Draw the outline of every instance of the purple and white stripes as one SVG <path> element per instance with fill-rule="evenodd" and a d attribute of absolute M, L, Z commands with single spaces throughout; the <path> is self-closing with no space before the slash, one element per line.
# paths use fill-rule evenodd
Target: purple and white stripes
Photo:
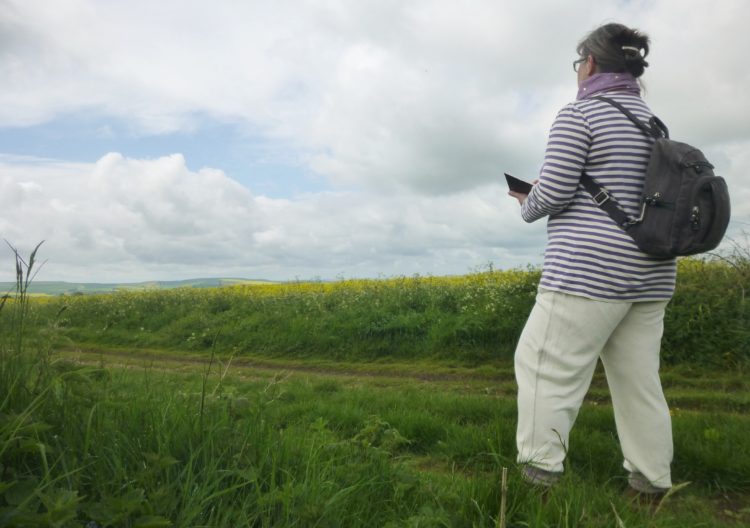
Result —
<path fill-rule="evenodd" d="M 638 249 L 632 239 L 603 211 L 594 205 L 591 195 L 579 183 L 584 170 L 610 193 L 630 216 L 636 216 L 652 143 L 632 122 L 616 108 L 604 102 L 588 98 L 594 95 L 604 95 L 621 103 L 646 122 L 652 113 L 639 96 L 627 91 L 609 91 L 589 94 L 563 108 L 556 117 L 551 129 L 544 162 L 539 179 L 522 206 L 522 217 L 529 223 L 548 215 L 548 239 L 540 287 L 593 299 L 630 302 L 670 299 L 674 290 L 676 271 L 675 259 L 660 259 L 649 256 Z"/>

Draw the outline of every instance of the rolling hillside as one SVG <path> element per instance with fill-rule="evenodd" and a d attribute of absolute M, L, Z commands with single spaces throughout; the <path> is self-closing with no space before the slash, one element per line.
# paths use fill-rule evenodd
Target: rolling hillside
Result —
<path fill-rule="evenodd" d="M 122 290 L 169 289 L 184 287 L 199 288 L 227 286 L 238 284 L 269 284 L 274 281 L 256 280 L 237 278 L 200 278 L 175 281 L 153 281 L 134 283 L 80 283 L 57 281 L 35 281 L 29 287 L 28 292 L 33 295 L 74 295 L 100 293 L 107 293 Z M 0 282 L 0 294 L 15 292 L 16 286 L 14 282 Z"/>

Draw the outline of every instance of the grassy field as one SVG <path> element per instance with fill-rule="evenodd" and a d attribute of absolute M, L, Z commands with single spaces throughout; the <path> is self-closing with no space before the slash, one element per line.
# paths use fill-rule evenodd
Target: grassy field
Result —
<path fill-rule="evenodd" d="M 506 503 L 507 527 L 678 527 L 747 526 L 750 522 L 750 429 L 744 271 L 725 262 L 682 261 L 681 286 L 670 309 L 664 385 L 673 414 L 676 454 L 673 467 L 674 492 L 657 504 L 645 504 L 625 494 L 626 485 L 607 390 L 599 372 L 573 430 L 565 478 L 546 495 L 520 481 L 515 463 L 515 389 L 510 352 L 533 298 L 536 272 L 489 272 L 451 278 L 420 278 L 133 293 L 61 299 L 30 299 L 21 282 L 19 297 L 4 300 L 0 313 L 0 526 L 179 527 L 496 527 L 500 516 L 502 468 L 510 469 Z"/>
<path fill-rule="evenodd" d="M 79 526 L 94 519 L 101 526 L 479 526 L 496 527 L 500 504 L 500 476 L 503 466 L 510 469 L 507 512 L 509 526 L 746 526 L 750 519 L 750 455 L 745 447 L 750 430 L 748 382 L 740 372 L 710 372 L 676 368 L 664 372 L 666 391 L 673 410 L 676 449 L 674 480 L 684 486 L 655 509 L 625 495 L 625 480 L 602 376 L 599 372 L 573 432 L 566 477 L 547 497 L 519 481 L 514 464 L 515 407 L 512 368 L 508 363 L 479 371 L 438 362 L 416 364 L 275 362 L 260 357 L 235 360 L 161 352 L 73 348 L 52 354 L 47 365 L 50 387 L 45 397 L 10 415 L 3 409 L 4 510 L 8 526 Z"/>

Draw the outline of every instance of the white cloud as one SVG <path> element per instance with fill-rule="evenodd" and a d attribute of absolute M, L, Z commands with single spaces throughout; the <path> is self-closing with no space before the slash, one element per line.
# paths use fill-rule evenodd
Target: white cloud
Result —
<path fill-rule="evenodd" d="M 576 95 L 571 64 L 579 38 L 599 24 L 615 20 L 641 28 L 652 36 L 651 66 L 645 76 L 647 101 L 669 126 L 675 138 L 700 145 L 731 185 L 737 222 L 749 217 L 750 179 L 746 171 L 750 141 L 750 74 L 744 64 L 745 21 L 750 15 L 750 4 L 741 0 L 534 1 L 458 3 L 446 0 L 388 1 L 161 1 L 95 2 L 91 0 L 0 0 L 0 127 L 22 127 L 80 115 L 119 119 L 134 136 L 188 131 L 202 124 L 198 116 L 243 125 L 286 159 L 300 160 L 330 183 L 332 191 L 277 200 L 255 195 L 217 169 L 190 170 L 181 156 L 162 151 L 157 159 L 140 160 L 104 153 L 95 165 L 4 157 L 0 166 L 0 231 L 7 239 L 31 243 L 42 238 L 61 275 L 82 277 L 93 267 L 103 278 L 192 276 L 205 273 L 277 277 L 348 274 L 461 272 L 489 260 L 511 265 L 537 260 L 543 246 L 542 227 L 521 225 L 499 182 L 504 169 L 531 180 L 542 159 L 547 130 L 557 110 Z M 105 124 L 99 130 L 103 136 L 114 134 Z"/>
<path fill-rule="evenodd" d="M 750 138 L 749 76 L 739 47 L 750 6 L 744 1 L 671 0 L 627 2 L 476 2 L 469 4 L 435 0 L 411 2 L 189 2 L 106 2 L 59 0 L 53 7 L 40 0 L 6 0 L 0 20 L 5 38 L 0 70 L 5 82 L 0 97 L 0 126 L 27 125 L 69 113 L 85 111 L 121 117 L 145 134 L 183 130 L 196 126 L 196 114 L 238 121 L 307 152 L 310 166 L 339 186 L 391 190 L 405 187 L 432 194 L 467 189 L 492 181 L 504 166 L 531 173 L 538 165 L 547 129 L 556 110 L 575 95 L 575 79 L 570 67 L 578 39 L 602 21 L 618 19 L 647 30 L 653 37 L 652 68 L 646 73 L 649 100 L 677 135 L 703 144 Z"/>
<path fill-rule="evenodd" d="M 40 240 L 47 240 L 39 254 L 50 261 L 41 278 L 94 281 L 135 280 L 205 276 L 236 276 L 279 279 L 320 277 L 463 273 L 493 261 L 497 266 L 512 267 L 538 260 L 544 235 L 542 224 L 530 229 L 518 218 L 518 208 L 499 185 L 484 187 L 481 193 L 469 192 L 440 197 L 403 194 L 390 197 L 348 191 L 311 194 L 291 200 L 256 196 L 217 169 L 189 170 L 180 154 L 151 160 L 133 160 L 111 152 L 93 164 L 70 164 L 48 160 L 34 160 L 0 157 L 0 171 L 14 174 L 19 182 L 0 180 L 3 194 L 21 203 L 16 207 L 3 207 L 0 217 L 3 235 L 23 252 Z M 0 272 L 0 278 L 11 279 L 12 267 L 9 261 Z"/>

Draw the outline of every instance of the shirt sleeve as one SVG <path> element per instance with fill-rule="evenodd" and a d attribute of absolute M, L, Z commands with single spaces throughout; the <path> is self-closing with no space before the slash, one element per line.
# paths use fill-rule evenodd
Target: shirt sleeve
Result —
<path fill-rule="evenodd" d="M 533 222 L 545 216 L 551 216 L 560 212 L 569 204 L 577 191 L 592 139 L 589 125 L 583 113 L 571 103 L 562 109 L 556 117 L 551 128 L 547 145 L 544 162 L 540 173 L 539 180 L 527 197 L 521 208 L 522 217 L 527 222 Z"/>

